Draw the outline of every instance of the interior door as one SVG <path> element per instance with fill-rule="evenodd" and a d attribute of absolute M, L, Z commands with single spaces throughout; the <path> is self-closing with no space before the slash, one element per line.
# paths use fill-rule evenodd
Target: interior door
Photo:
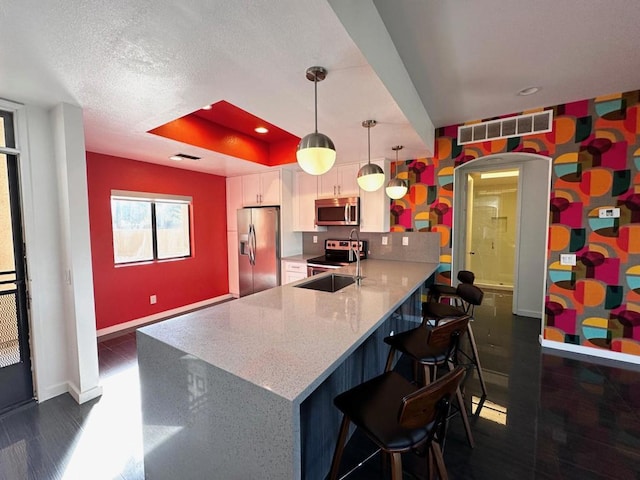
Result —
<path fill-rule="evenodd" d="M 472 172 L 467 174 L 469 183 L 474 183 L 473 191 L 468 193 L 471 202 L 467 219 L 468 240 L 470 244 L 468 268 L 476 274 L 476 283 L 488 286 L 514 288 L 514 261 L 516 250 L 518 187 L 519 170 L 515 169 L 484 172 Z"/>
<path fill-rule="evenodd" d="M 459 270 L 472 269 L 472 257 L 476 256 L 468 230 L 469 216 L 473 215 L 473 197 L 478 185 L 468 173 L 478 173 L 509 169 L 517 169 L 521 172 L 516 199 L 509 200 L 512 205 L 517 204 L 514 222 L 509 220 L 514 213 L 504 215 L 499 211 L 495 219 L 491 219 L 493 232 L 487 232 L 490 236 L 504 233 L 514 227 L 516 231 L 516 240 L 513 270 L 513 311 L 516 315 L 541 318 L 544 311 L 544 300 L 546 289 L 546 266 L 549 200 L 551 183 L 551 158 L 535 154 L 507 153 L 483 157 L 458 167 L 454 170 L 454 211 L 452 237 L 452 279 Z M 501 271 L 511 271 L 512 267 L 508 262 L 503 262 Z M 478 282 L 479 270 L 475 275 Z"/>
<path fill-rule="evenodd" d="M 1 136 L 0 151 L 0 413 L 30 401 L 34 398 L 29 343 L 25 256 L 22 229 L 18 165 L 18 156 L 8 152 L 15 152 L 15 140 L 11 113 L 0 111 Z"/>

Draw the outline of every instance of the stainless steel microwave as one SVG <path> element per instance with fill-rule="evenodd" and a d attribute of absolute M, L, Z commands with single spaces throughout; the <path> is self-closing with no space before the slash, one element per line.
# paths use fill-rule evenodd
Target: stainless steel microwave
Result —
<path fill-rule="evenodd" d="M 319 199 L 315 200 L 315 224 L 319 226 L 344 225 L 359 225 L 359 217 L 360 197 L 344 197 L 342 198 L 333 198 Z"/>

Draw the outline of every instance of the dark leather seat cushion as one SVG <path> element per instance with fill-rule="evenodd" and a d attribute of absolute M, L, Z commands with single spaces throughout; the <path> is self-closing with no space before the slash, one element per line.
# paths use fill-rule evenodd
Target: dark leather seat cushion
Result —
<path fill-rule="evenodd" d="M 464 311 L 458 307 L 442 303 L 432 302 L 423 302 L 422 306 L 423 312 L 423 317 L 428 318 L 439 319 L 449 317 L 459 317 L 465 315 Z"/>
<path fill-rule="evenodd" d="M 423 364 L 430 365 L 442 364 L 446 361 L 447 349 L 434 349 L 432 346 L 428 345 L 429 329 L 423 326 L 386 337 L 383 341 L 396 350 L 406 354 Z"/>
<path fill-rule="evenodd" d="M 426 427 L 408 429 L 398 424 L 398 415 L 403 397 L 419 389 L 400 375 L 394 372 L 387 372 L 338 395 L 334 400 L 334 404 L 358 427 L 362 429 L 380 446 L 388 450 L 395 450 L 400 451 L 407 450 L 427 437 L 432 425 Z"/>
<path fill-rule="evenodd" d="M 457 296 L 457 288 L 450 285 L 442 284 L 435 284 L 430 287 L 431 292 L 433 296 Z"/>

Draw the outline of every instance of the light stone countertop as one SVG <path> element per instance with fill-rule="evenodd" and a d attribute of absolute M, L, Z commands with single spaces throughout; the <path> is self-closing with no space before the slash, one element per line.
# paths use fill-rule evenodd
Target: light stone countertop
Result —
<path fill-rule="evenodd" d="M 305 279 L 190 313 L 142 328 L 139 332 L 174 347 L 295 403 L 300 403 L 395 310 L 411 296 L 439 266 L 435 263 L 419 263 L 369 259 L 361 262 L 363 278 L 361 286 L 350 285 L 334 293 L 317 291 L 294 286 L 310 279 Z M 345 274 L 354 274 L 355 264 L 334 271 Z"/>
<path fill-rule="evenodd" d="M 295 262 L 306 263 L 308 259 L 313 258 L 319 256 L 319 254 L 297 254 L 299 255 L 294 255 L 286 257 L 282 257 L 280 261 L 288 261 Z"/>

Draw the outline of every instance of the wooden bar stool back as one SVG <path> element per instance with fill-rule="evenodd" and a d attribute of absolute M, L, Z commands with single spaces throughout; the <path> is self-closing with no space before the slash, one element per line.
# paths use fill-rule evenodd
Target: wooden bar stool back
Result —
<path fill-rule="evenodd" d="M 334 480 L 338 478 L 339 469 L 350 423 L 361 429 L 380 448 L 383 453 L 391 456 L 392 480 L 403 480 L 401 453 L 418 449 L 423 447 L 427 449 L 431 478 L 433 471 L 433 459 L 440 480 L 448 479 L 441 448 L 452 396 L 457 390 L 464 375 L 464 369 L 457 368 L 429 385 L 419 388 L 395 372 L 386 372 L 339 395 L 334 400 L 334 404 L 343 413 L 343 417 L 333 458 L 329 479 Z"/>

